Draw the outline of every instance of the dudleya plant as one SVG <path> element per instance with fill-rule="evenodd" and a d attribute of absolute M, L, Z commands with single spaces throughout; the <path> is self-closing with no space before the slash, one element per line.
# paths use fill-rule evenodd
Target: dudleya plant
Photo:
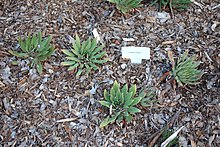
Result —
<path fill-rule="evenodd" d="M 30 34 L 24 39 L 22 40 L 20 36 L 18 39 L 19 45 L 22 51 L 23 52 L 20 52 L 9 50 L 10 53 L 15 56 L 22 58 L 29 58 L 31 61 L 31 67 L 36 66 L 38 73 L 42 74 L 43 67 L 41 62 L 45 60 L 49 57 L 51 56 L 54 51 L 54 46 L 51 44 L 50 44 L 52 37 L 50 36 L 43 39 L 42 36 L 41 32 L 40 31 L 37 35 L 35 34 L 32 36 L 30 36 Z"/>
<path fill-rule="evenodd" d="M 117 4 L 116 5 L 117 9 L 121 11 L 122 13 L 126 13 L 132 9 L 136 8 L 141 6 L 141 4 L 140 4 L 142 0 L 108 0 L 109 2 Z"/>
<path fill-rule="evenodd" d="M 173 62 L 175 61 L 171 58 L 173 57 L 169 57 L 173 63 L 172 67 L 172 71 L 170 73 L 176 80 L 180 86 L 183 86 L 183 84 L 197 84 L 199 80 L 202 77 L 203 73 L 204 72 L 198 69 L 197 69 L 200 64 L 200 62 L 199 61 L 195 61 L 195 57 L 187 57 L 188 53 L 189 52 L 185 52 L 180 58 L 178 58 L 177 62 Z"/>
<path fill-rule="evenodd" d="M 72 48 L 71 51 L 70 51 L 66 49 L 62 50 L 65 55 L 66 53 L 67 57 L 65 58 L 69 60 L 61 63 L 61 65 L 66 66 L 71 66 L 67 69 L 70 70 L 75 70 L 76 68 L 76 76 L 80 76 L 83 73 L 89 74 L 92 69 L 96 70 L 99 69 L 97 65 L 98 64 L 102 64 L 108 61 L 104 59 L 102 59 L 106 54 L 106 52 L 102 50 L 104 46 L 102 45 L 98 45 L 97 43 L 97 39 L 93 39 L 91 40 L 90 38 L 85 41 L 81 43 L 79 36 L 76 34 L 75 42 L 72 44 Z"/>
<path fill-rule="evenodd" d="M 104 119 L 100 125 L 100 127 L 102 127 L 106 126 L 111 123 L 118 122 L 118 123 L 123 120 L 130 122 L 132 119 L 134 114 L 135 114 L 142 111 L 135 106 L 140 103 L 144 98 L 146 95 L 146 93 L 142 91 L 139 95 L 140 96 L 135 97 L 136 93 L 136 85 L 131 85 L 131 86 L 128 90 L 128 84 L 124 85 L 122 89 L 120 89 L 120 86 L 117 81 L 115 81 L 112 88 L 111 88 L 110 92 L 107 92 L 107 90 L 104 90 L 104 100 L 98 102 L 102 105 L 108 108 L 109 108 L 109 115 Z M 147 105 L 148 102 L 147 101 L 143 101 L 143 104 Z"/>
<path fill-rule="evenodd" d="M 189 0 L 154 0 L 152 4 L 153 5 L 157 3 L 159 3 L 159 7 L 160 11 L 163 6 L 163 8 L 168 7 L 171 8 L 169 9 L 175 8 L 179 10 L 185 9 L 189 7 L 187 5 L 191 3 L 193 1 Z"/>

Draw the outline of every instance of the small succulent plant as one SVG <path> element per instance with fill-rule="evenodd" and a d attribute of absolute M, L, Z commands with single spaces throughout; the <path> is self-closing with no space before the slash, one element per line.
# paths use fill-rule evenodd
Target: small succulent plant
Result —
<path fill-rule="evenodd" d="M 20 52 L 9 50 L 10 53 L 15 56 L 22 58 L 29 58 L 32 60 L 31 67 L 36 66 L 38 73 L 40 73 L 41 74 L 43 69 L 42 64 L 41 62 L 45 60 L 49 57 L 51 56 L 54 51 L 54 47 L 50 42 L 52 38 L 51 36 L 48 37 L 43 39 L 42 36 L 41 32 L 40 31 L 37 35 L 35 34 L 32 36 L 30 36 L 30 33 L 23 41 L 20 36 L 18 39 L 19 45 L 22 51 L 23 52 Z"/>
<path fill-rule="evenodd" d="M 191 3 L 191 0 L 171 0 L 173 1 L 169 0 L 154 0 L 152 4 L 153 5 L 157 3 L 159 3 L 159 9 L 160 11 L 162 7 L 164 8 L 168 6 L 171 10 L 173 8 L 178 9 L 185 9 L 189 7 L 187 5 Z"/>
<path fill-rule="evenodd" d="M 141 6 L 141 4 L 140 4 L 142 0 L 108 0 L 109 2 L 117 4 L 116 5 L 117 9 L 121 11 L 122 13 L 126 13 L 131 10 L 131 9 L 136 8 Z"/>
<path fill-rule="evenodd" d="M 203 73 L 203 71 L 197 69 L 197 68 L 200 64 L 200 62 L 196 62 L 195 59 L 195 57 L 187 57 L 188 53 L 189 52 L 185 52 L 180 58 L 178 58 L 177 62 L 173 62 L 175 61 L 171 58 L 173 57 L 169 57 L 173 63 L 172 67 L 172 71 L 170 73 L 176 80 L 180 86 L 183 86 L 183 84 L 197 84 L 199 79 L 202 77 Z"/>
<path fill-rule="evenodd" d="M 75 70 L 76 68 L 76 76 L 80 76 L 83 73 L 89 74 L 92 69 L 97 70 L 98 68 L 99 67 L 95 64 L 102 64 L 108 61 L 104 59 L 102 59 L 106 54 L 106 52 L 101 50 L 105 47 L 101 45 L 99 46 L 97 45 L 97 41 L 96 39 L 92 39 L 92 41 L 90 38 L 85 41 L 81 43 L 79 36 L 76 34 L 75 42 L 72 44 L 72 48 L 71 51 L 65 49 L 64 48 L 63 53 L 67 55 L 66 59 L 68 59 L 68 61 L 62 62 L 61 65 L 66 66 L 71 66 L 67 69 L 70 70 Z"/>
<path fill-rule="evenodd" d="M 141 110 L 135 107 L 138 104 L 143 100 L 146 95 L 146 93 L 145 92 L 141 92 L 138 97 L 135 97 L 136 93 L 136 85 L 132 85 L 128 90 L 128 84 L 124 85 L 122 89 L 120 89 L 120 85 L 115 81 L 112 88 L 111 88 L 110 92 L 107 92 L 107 90 L 104 90 L 104 96 L 105 100 L 99 101 L 100 104 L 108 108 L 109 108 L 109 115 L 104 119 L 100 125 L 100 127 L 102 127 L 106 126 L 111 123 L 118 122 L 124 120 L 128 122 L 129 122 L 133 119 L 132 115 L 141 111 Z M 146 104 L 147 102 L 148 101 L 144 101 L 143 104 Z"/>
<path fill-rule="evenodd" d="M 170 137 L 174 132 L 174 130 L 173 129 L 169 129 L 165 128 L 161 136 L 161 142 L 160 140 L 161 143 L 160 144 Z M 176 137 L 165 146 L 168 147 L 178 146 L 178 137 Z"/>

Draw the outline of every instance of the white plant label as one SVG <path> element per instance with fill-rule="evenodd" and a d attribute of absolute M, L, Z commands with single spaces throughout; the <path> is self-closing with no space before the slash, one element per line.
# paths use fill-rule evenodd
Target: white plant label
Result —
<path fill-rule="evenodd" d="M 122 58 L 129 58 L 131 59 L 131 63 L 137 64 L 141 64 L 142 59 L 146 59 L 149 60 L 150 58 L 150 48 L 146 47 L 122 47 Z"/>
<path fill-rule="evenodd" d="M 95 27 L 93 31 L 92 31 L 94 36 L 97 40 L 97 43 L 101 40 L 97 30 Z"/>

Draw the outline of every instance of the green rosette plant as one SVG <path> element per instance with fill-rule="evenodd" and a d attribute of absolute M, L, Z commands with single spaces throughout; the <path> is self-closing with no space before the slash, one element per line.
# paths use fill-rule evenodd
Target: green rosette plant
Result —
<path fill-rule="evenodd" d="M 126 13 L 132 9 L 142 6 L 141 4 L 140 4 L 142 0 L 107 0 L 110 2 L 116 4 L 117 9 L 121 11 L 121 12 L 125 14 Z"/>
<path fill-rule="evenodd" d="M 54 46 L 51 44 L 50 44 L 52 37 L 50 36 L 43 39 L 42 36 L 41 32 L 40 31 L 37 35 L 35 34 L 32 36 L 30 36 L 30 34 L 24 39 L 22 40 L 20 36 L 18 39 L 19 45 L 22 51 L 23 52 L 20 52 L 9 50 L 9 54 L 10 53 L 15 56 L 21 58 L 29 58 L 31 61 L 31 67 L 36 66 L 38 73 L 40 73 L 41 74 L 43 69 L 42 65 L 42 61 L 46 60 L 47 58 L 51 56 L 54 51 Z"/>
<path fill-rule="evenodd" d="M 173 8 L 181 10 L 182 9 L 187 9 L 188 7 L 187 5 L 191 3 L 191 0 L 154 0 L 152 4 L 150 5 L 153 5 L 157 3 L 159 3 L 159 7 L 160 11 L 162 7 L 164 8 L 168 6 L 171 10 Z"/>
<path fill-rule="evenodd" d="M 60 64 L 64 66 L 69 66 L 68 70 L 76 70 L 76 76 L 80 76 L 82 73 L 89 74 L 92 69 L 95 70 L 99 69 L 97 65 L 98 64 L 102 64 L 108 61 L 104 59 L 102 59 L 106 54 L 106 52 L 102 50 L 104 46 L 102 45 L 99 46 L 97 43 L 97 39 L 90 39 L 90 38 L 85 41 L 81 43 L 79 36 L 76 34 L 75 42 L 72 44 L 72 48 L 71 51 L 70 51 L 66 49 L 62 50 L 65 55 L 67 55 L 66 59 L 68 59 L 68 61 L 65 61 Z"/>
<path fill-rule="evenodd" d="M 200 64 L 200 62 L 199 61 L 195 61 L 195 57 L 187 57 L 188 53 L 186 51 L 180 58 L 179 57 L 177 61 L 176 64 L 173 59 L 171 61 L 173 60 L 173 64 L 172 69 L 170 73 L 176 80 L 180 86 L 183 86 L 183 84 L 193 84 L 193 85 L 198 83 L 198 82 L 202 76 L 204 72 L 198 69 L 197 69 Z"/>
<path fill-rule="evenodd" d="M 139 112 L 141 112 L 141 110 L 136 107 L 135 106 L 141 102 L 144 98 L 146 95 L 147 94 L 143 91 L 138 95 L 140 96 L 135 97 L 136 93 L 136 85 L 131 85 L 131 86 L 128 90 L 128 84 L 124 85 L 122 89 L 120 89 L 120 86 L 117 81 L 115 81 L 112 88 L 111 88 L 110 92 L 107 92 L 107 90 L 104 90 L 104 100 L 98 102 L 102 105 L 108 108 L 109 108 L 109 115 L 104 119 L 100 125 L 100 127 L 104 127 L 111 123 L 118 122 L 124 120 L 128 122 L 130 122 L 135 114 Z M 142 102 L 146 106 L 148 102 L 146 100 Z"/>

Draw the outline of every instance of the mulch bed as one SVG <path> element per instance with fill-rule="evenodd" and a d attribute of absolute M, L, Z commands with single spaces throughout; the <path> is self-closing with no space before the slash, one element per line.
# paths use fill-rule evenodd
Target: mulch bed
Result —
<path fill-rule="evenodd" d="M 162 129 L 168 125 L 171 129 L 176 130 L 182 126 L 185 126 L 178 136 L 178 146 L 218 146 L 220 142 L 220 66 L 220 13 L 218 13 L 220 8 L 218 0 L 197 0 L 203 7 L 193 4 L 185 11 L 174 11 L 174 18 L 167 12 L 157 12 L 156 7 L 152 6 L 147 2 L 141 7 L 124 15 L 111 4 L 105 1 L 97 0 L 29 0 L 25 1 L 3 0 L 0 4 L 0 130 L 0 140 L 1 146 L 52 146 L 56 145 L 65 146 L 144 146 L 160 146 L 162 141 L 159 135 Z M 109 112 L 97 102 L 103 99 L 103 89 L 110 89 L 115 79 L 122 85 L 127 84 L 136 84 L 138 89 L 153 87 L 157 90 L 156 102 L 150 107 L 139 107 L 142 111 L 136 115 L 131 123 L 121 124 L 111 124 L 104 128 L 99 128 L 100 123 Z M 93 36 L 92 31 L 96 27 L 105 46 L 104 50 L 107 52 L 109 61 L 102 66 L 99 71 L 94 71 L 88 76 L 75 77 L 74 73 L 68 72 L 66 67 L 61 67 L 60 62 L 64 61 L 64 56 L 61 50 L 71 47 L 69 38 L 77 33 L 83 39 Z M 9 49 L 14 50 L 18 48 L 18 36 L 23 36 L 40 31 L 45 35 L 52 35 L 56 51 L 44 64 L 44 71 L 42 75 L 38 75 L 35 69 L 30 69 L 29 65 L 30 61 L 18 59 L 19 66 L 12 65 L 12 61 L 17 59 L 8 53 Z M 172 50 L 176 58 L 188 49 L 190 55 L 194 55 L 202 62 L 200 68 L 205 72 L 199 84 L 194 86 L 177 87 L 168 79 L 158 84 L 159 79 L 167 69 L 170 62 L 167 55 L 167 50 Z M 151 47 L 151 59 L 144 61 L 139 65 L 134 65 L 128 60 L 121 58 L 121 47 L 126 45 Z M 134 38 L 135 42 L 126 42 L 121 38 Z"/>

